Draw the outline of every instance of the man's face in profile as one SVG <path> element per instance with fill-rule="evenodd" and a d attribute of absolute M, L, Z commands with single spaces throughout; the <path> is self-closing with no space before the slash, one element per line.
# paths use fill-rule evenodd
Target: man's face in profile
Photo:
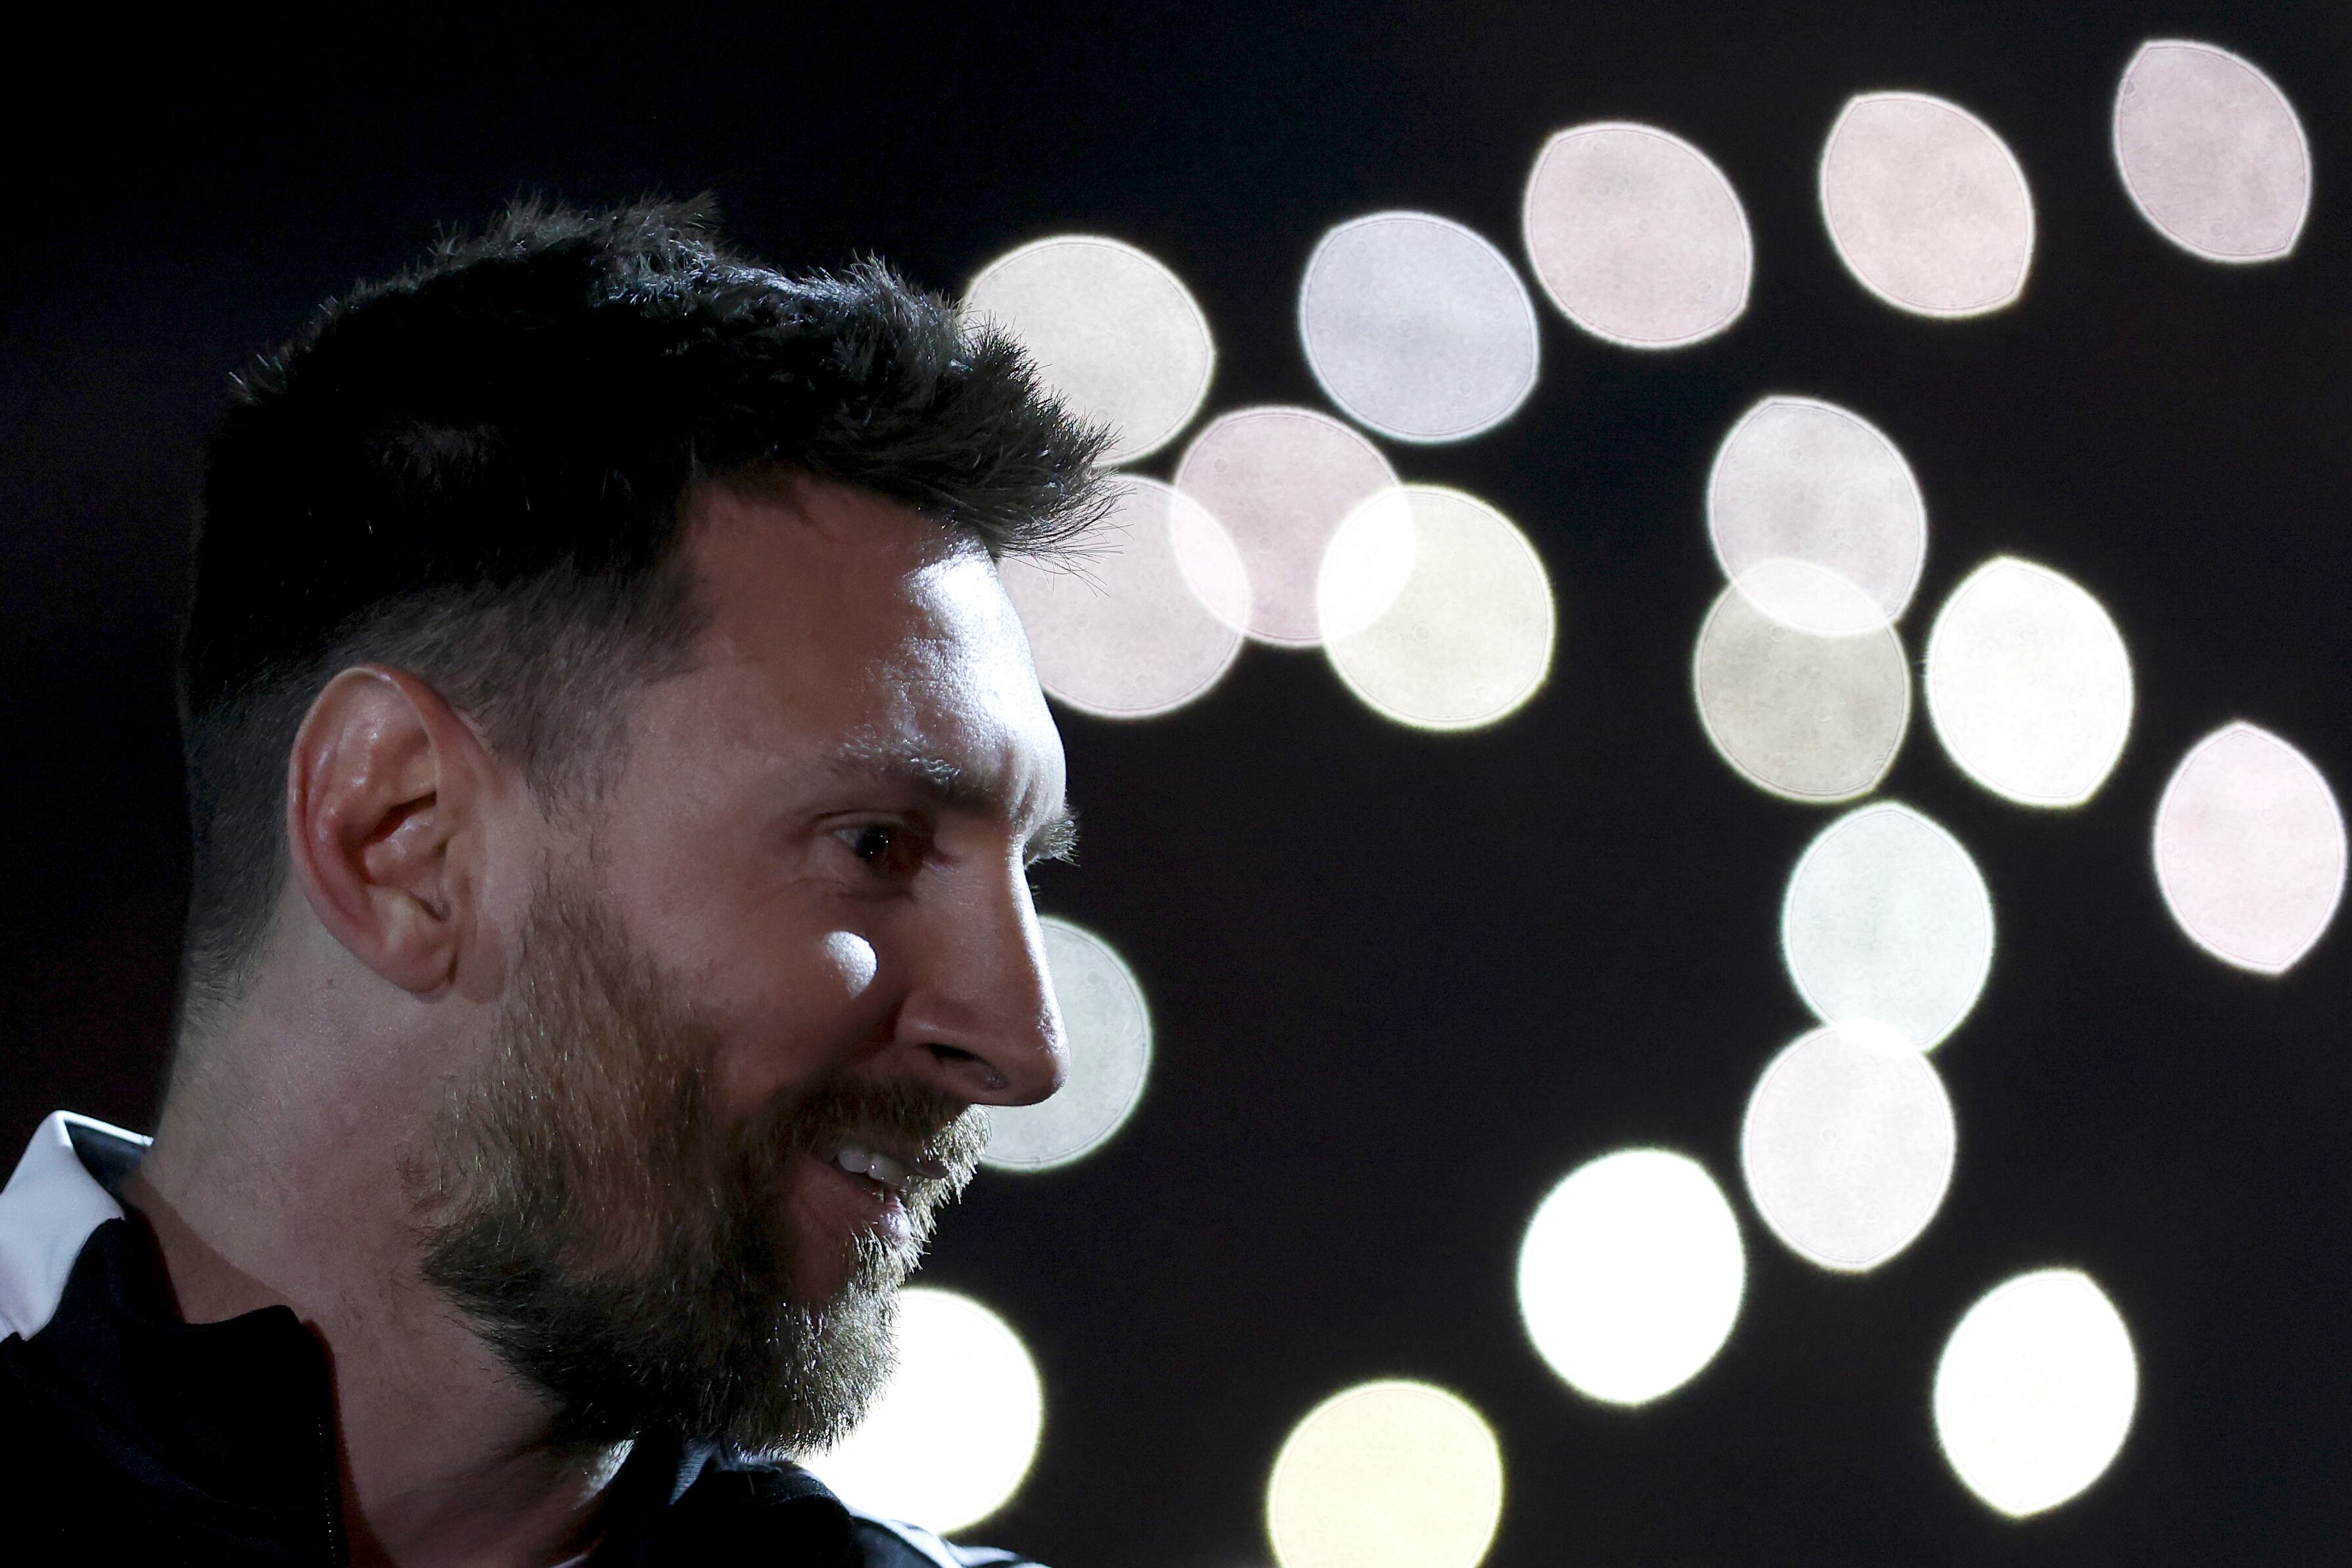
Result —
<path fill-rule="evenodd" d="M 663 1428 L 749 1450 L 806 1449 L 840 1435 L 887 1372 L 889 1306 L 941 1206 L 971 1174 L 986 1131 L 978 1104 L 1034 1101 L 1057 1082 L 1063 1049 L 1024 870 L 1063 829 L 1063 759 L 1015 617 L 982 551 L 901 508 L 839 487 L 798 481 L 773 494 L 712 489 L 698 498 L 688 548 L 712 613 L 692 670 L 637 694 L 625 761 L 597 801 L 560 824 L 529 883 L 507 889 L 504 980 L 477 1072 L 451 1088 L 448 1109 L 411 1177 L 425 1229 L 425 1273 L 465 1310 L 512 1368 L 555 1395 L 563 1436 L 591 1441 Z"/>

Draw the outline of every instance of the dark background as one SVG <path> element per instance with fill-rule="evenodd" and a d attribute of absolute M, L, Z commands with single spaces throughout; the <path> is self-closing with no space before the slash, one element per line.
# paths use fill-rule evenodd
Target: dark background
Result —
<path fill-rule="evenodd" d="M 1465 221 L 1517 255 L 1517 195 L 1548 132 L 1596 119 L 1650 121 L 1704 149 L 1729 175 L 1757 241 L 1753 296 L 1729 332 L 1667 354 L 1613 351 L 1547 310 L 1543 384 L 1500 430 L 1456 447 L 1391 449 L 1408 479 L 1457 484 L 1497 503 L 1542 552 L 1562 605 L 1551 683 L 1499 728 L 1420 735 L 1379 721 L 1343 692 L 1318 657 L 1251 649 L 1207 700 L 1160 721 L 1117 725 L 1064 714 L 1087 855 L 1045 875 L 1041 901 L 1108 936 L 1137 968 L 1155 1005 L 1157 1076 L 1127 1131 L 1095 1158 L 1058 1173 L 985 1178 L 950 1223 L 929 1279 L 971 1290 L 1025 1333 L 1042 1364 L 1045 1442 L 1025 1490 L 979 1532 L 1066 1567 L 1231 1568 L 1265 1558 L 1260 1512 L 1269 1462 L 1299 1415 L 1328 1393 L 1385 1373 L 1453 1387 L 1496 1423 L 1509 1477 L 1497 1564 L 2250 1563 L 2317 1561 L 2352 1524 L 2352 1098 L 2342 1004 L 2351 931 L 2278 982 L 2204 957 L 2170 924 L 2146 847 L 2154 802 L 2196 738 L 2232 717 L 2274 728 L 2352 788 L 2352 27 L 2342 5 L 1015 6 L 850 16 L 782 7 L 644 6 L 622 21 L 524 16 L 508 6 L 458 16 L 311 11 L 298 28 L 215 15 L 171 37 L 108 11 L 103 31 L 49 49 L 18 38 L 7 178 L 15 222 L 0 234 L 0 1140 L 67 1105 L 138 1128 L 164 1045 L 185 868 L 167 670 L 197 449 L 226 377 L 321 296 L 408 261 L 444 226 L 536 187 L 582 202 L 715 189 L 741 240 L 785 266 L 880 253 L 947 289 L 1010 245 L 1077 229 L 1127 237 L 1171 263 L 1200 298 L 1218 335 L 1211 407 L 1318 399 L 1292 329 L 1298 269 L 1330 223 L 1373 210 L 1421 206 Z M 1927 575 L 1906 636 L 1969 570 L 1996 551 L 2047 562 L 2105 601 L 2132 650 L 2141 704 L 2119 771 L 2085 809 L 2010 806 L 1965 783 L 1918 722 L 1885 790 L 1948 825 L 1979 858 L 1994 892 L 1999 942 L 1974 1015 L 1937 1056 L 1959 1116 L 1956 1185 L 1910 1251 L 1862 1278 L 1819 1273 L 1783 1250 L 1744 1207 L 1738 1123 L 1760 1064 L 1807 1022 L 1779 964 L 1776 909 L 1802 844 L 1830 815 L 1770 799 L 1742 784 L 1703 738 L 1686 688 L 1697 622 L 1719 584 L 1700 515 L 1706 468 L 1730 421 L 1759 395 L 1799 392 L 1880 424 L 1903 448 L 1927 499 Z M 1748 1300 L 1718 1360 L 1675 1395 L 1632 1413 L 1570 1393 L 1527 1343 L 1511 1298 L 1520 1228 L 1571 1166 L 1629 1142 L 1694 1153 L 1743 1205 Z M 1986 319 L 1932 322 L 1866 296 L 1828 247 L 1814 203 L 1814 164 L 1827 127 L 1855 90 L 1902 87 L 1946 96 L 1983 116 L 2019 153 L 2037 205 L 2040 242 L 2023 300 Z M 2140 1409 L 2119 1459 L 2077 1501 L 2022 1524 L 1979 1505 L 1944 1465 L 1931 1431 L 1929 1380 L 1957 1317 L 2010 1273 L 2071 1263 L 2106 1287 L 2130 1324 L 2143 1368 Z M 2143 40 L 2189 36 L 2237 50 L 2280 82 L 2304 120 L 2317 163 L 2299 250 L 2280 264 L 2224 268 L 2160 238 L 2130 207 L 2112 165 L 2111 95 Z"/>

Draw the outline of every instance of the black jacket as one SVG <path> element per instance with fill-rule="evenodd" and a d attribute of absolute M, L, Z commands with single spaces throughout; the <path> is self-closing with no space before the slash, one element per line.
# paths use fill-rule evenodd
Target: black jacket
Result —
<path fill-rule="evenodd" d="M 191 1325 L 178 1319 L 154 1241 L 111 1195 L 144 1152 L 145 1139 L 61 1112 L 46 1121 L 0 1197 L 0 1536 L 11 1562 L 184 1568 L 339 1568 L 347 1561 L 326 1352 L 289 1308 L 272 1307 L 222 1322 Z M 926 1531 L 855 1512 L 791 1464 L 733 1465 L 661 1444 L 637 1443 L 609 1491 L 604 1531 L 591 1568 L 741 1563 L 818 1568 L 1024 1568 L 1012 1553 L 950 1546 Z"/>

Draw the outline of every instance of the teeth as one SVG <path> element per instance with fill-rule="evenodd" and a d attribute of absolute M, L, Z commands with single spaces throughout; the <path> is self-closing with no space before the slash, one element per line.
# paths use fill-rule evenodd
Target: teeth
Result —
<path fill-rule="evenodd" d="M 851 1173 L 866 1176 L 895 1191 L 904 1191 L 913 1173 L 908 1165 L 890 1156 L 853 1144 L 845 1144 L 835 1154 L 834 1162 L 838 1167 Z"/>

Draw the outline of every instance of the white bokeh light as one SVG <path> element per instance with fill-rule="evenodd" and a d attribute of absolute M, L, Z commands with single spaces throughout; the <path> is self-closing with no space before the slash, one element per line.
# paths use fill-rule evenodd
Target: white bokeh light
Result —
<path fill-rule="evenodd" d="M 1831 571 L 1862 590 L 1874 612 L 1865 621 L 1836 620 L 1816 625 L 1802 602 L 1761 604 L 1776 618 L 1823 633 L 1858 632 L 1903 615 L 1919 581 L 1926 548 L 1926 511 L 1919 487 L 1901 453 L 1885 434 L 1853 412 L 1806 397 L 1772 396 L 1752 406 L 1724 438 L 1710 473 L 1706 501 L 1709 536 L 1727 578 L 1737 581 L 1762 563 L 1780 558 L 1800 560 Z M 1750 578 L 1748 593 L 1767 592 L 1779 578 Z"/>
<path fill-rule="evenodd" d="M 2311 153 L 2302 127 L 2286 97 L 2268 77 L 2246 60 L 2213 46 L 2178 39 L 2147 43 L 2127 67 L 2117 90 L 2113 130 L 2117 165 L 2131 200 L 2159 233 L 2189 251 L 2211 261 L 2243 263 L 2279 258 L 2292 252 L 2308 212 L 2312 184 Z"/>
<path fill-rule="evenodd" d="M 1691 143 L 1654 127 L 1608 121 L 1579 126 L 1551 136 L 1538 156 L 1522 205 L 1525 237 L 1535 275 L 1549 298 L 1579 327 L 1609 342 L 1641 348 L 1677 348 L 1728 328 L 1747 306 L 1754 251 L 1744 210 L 1726 176 Z"/>
<path fill-rule="evenodd" d="M 1518 709 L 1539 689 L 1549 672 L 1556 632 L 1556 610 L 1548 576 L 1530 542 L 1493 507 L 1457 490 L 1408 485 L 1381 492 L 1357 508 L 1334 533 L 1318 572 L 1317 606 L 1327 655 L 1344 684 L 1385 717 L 1414 728 L 1457 731 L 1495 722 Z"/>
<path fill-rule="evenodd" d="M 1593 1399 L 1631 1406 L 1654 1400 L 1685 1384 L 1710 1362 L 1730 1333 L 1744 1291 L 1745 1260 L 1737 1219 L 1717 1183 L 1697 1162 L 1668 1151 L 1641 1147 L 1589 1161 L 1562 1181 L 1538 1206 L 1522 1241 L 1516 1281 L 1523 1321 L 1538 1354 L 1568 1384 Z"/>
<path fill-rule="evenodd" d="M 1317 573 L 1333 531 L 1359 504 L 1398 483 L 1394 472 L 1373 442 L 1353 428 L 1313 409 L 1261 405 L 1223 414 L 1205 426 L 1187 448 L 1174 476 L 1175 488 L 1201 503 L 1228 531 L 1241 553 L 1250 579 L 1250 620 L 1241 629 L 1257 639 L 1278 646 L 1311 647 L 1321 641 L 1314 610 Z"/>
<path fill-rule="evenodd" d="M 1701 628 L 1693 658 L 1693 685 L 1703 729 L 1719 753 L 1751 782 L 1774 794 L 1816 805 L 1849 799 L 1874 788 L 1891 766 L 1908 728 L 1911 677 L 1901 642 L 1870 595 L 1832 572 L 1785 556 L 1754 563 L 1719 595 Z M 1869 629 L 1828 636 L 1811 627 L 1856 623 Z"/>
<path fill-rule="evenodd" d="M 2007 306 L 2021 293 L 2031 264 L 2035 231 L 2032 199 L 2021 168 L 2009 148 L 1981 120 L 1948 101 L 1918 94 L 1892 92 L 1860 95 L 1847 104 L 1830 133 L 1821 166 L 1821 200 L 1832 243 L 1850 270 L 1873 294 L 1903 310 L 1944 318 L 1973 315 Z"/>
<path fill-rule="evenodd" d="M 882 1394 L 851 1435 L 827 1452 L 803 1457 L 801 1462 L 837 1495 L 855 1507 L 941 1531 L 958 1530 L 987 1517 L 1011 1499 L 1027 1475 L 1042 1433 L 1043 1394 L 1035 1366 L 1018 1335 L 994 1312 L 966 1297 L 933 1288 L 908 1288 L 899 1293 L 895 1339 L 898 1363 Z"/>
<path fill-rule="evenodd" d="M 1066 1164 L 1093 1152 L 1123 1126 L 1140 1099 L 1148 1078 L 1152 1041 L 1150 1015 L 1140 986 L 1121 956 L 1097 935 L 1060 918 L 1040 918 L 1049 971 L 1064 1025 L 1070 1058 L 1066 1081 L 1053 1096 L 1034 1105 L 992 1107 L 988 1113 L 992 1131 L 983 1163 L 1005 1170 L 1041 1170 Z"/>
<path fill-rule="evenodd" d="M 1250 614 L 1247 572 L 1229 535 L 1203 508 L 1163 483 L 1134 475 L 1116 479 L 1114 508 L 1073 562 L 1010 555 L 999 564 L 1000 575 L 1026 630 L 1041 683 L 1048 693 L 1079 710 L 1108 718 L 1144 718 L 1170 711 L 1203 695 L 1233 665 Z"/>
<path fill-rule="evenodd" d="M 1750 1194 L 1768 1227 L 1794 1251 L 1824 1268 L 1845 1271 L 1866 1270 L 1885 1262 L 1920 1236 L 1939 1207 L 1952 1175 L 1956 1133 L 1950 1100 L 1929 1058 L 1884 1026 L 1858 1022 L 1814 1029 L 1769 1063 L 1750 1100 L 1743 1125 L 1740 1158 Z"/>
<path fill-rule="evenodd" d="M 1308 366 L 1332 401 L 1353 419 L 1391 438 L 1419 443 L 1454 442 L 1488 430 L 1516 411 L 1533 389 L 1538 370 L 1539 337 L 1533 304 L 1511 263 L 1490 242 L 1458 223 L 1424 213 L 1388 211 L 1342 224 L 1324 236 L 1309 258 L 1300 292 L 1298 319 Z"/>
<path fill-rule="evenodd" d="M 2347 830 L 2339 805 L 2320 770 L 2294 746 L 2267 731 L 2240 721 L 2209 735 L 2189 752 L 2167 785 L 2155 816 L 2154 851 L 2158 881 L 2168 908 L 2187 934 L 2204 950 L 2231 964 L 2263 973 L 2279 974 L 2301 959 L 2323 936 L 2340 904 L 2347 875 Z"/>
<path fill-rule="evenodd" d="M 1391 1379 L 1352 1386 L 1318 1405 L 1297 1425 L 1278 1452 L 1267 1488 L 1266 1528 L 1279 1568 L 1475 1568 L 1485 1558 L 1499 1521 L 1505 1486 L 1500 1450 L 1490 1425 L 1460 1396 L 1423 1383 Z"/>
<path fill-rule="evenodd" d="M 2095 1282 L 2078 1270 L 2053 1268 L 2014 1277 L 1971 1306 L 1954 1330 L 1937 1369 L 1932 1399 L 1936 1428 L 1946 1457 L 1963 1482 L 1990 1506 L 2014 1518 L 2042 1511 L 2076 1497 L 2107 1470 L 2128 1432 L 2137 1400 L 2138 1370 L 2128 1331 L 2115 1306 Z"/>
<path fill-rule="evenodd" d="M 1801 999 L 1826 1023 L 1871 1023 L 1889 1027 L 1916 1048 L 1931 1049 L 1959 1026 L 1979 997 L 1989 975 L 1993 944 L 1992 903 L 1983 878 L 1967 850 L 1948 831 L 1906 805 L 1885 802 L 1859 808 L 1832 823 L 1807 847 L 1790 876 L 1782 910 L 1782 951 Z"/>
<path fill-rule="evenodd" d="M 2076 583 L 2044 566 L 2003 556 L 1984 563 L 1958 586 L 1937 616 L 1926 647 L 1924 689 L 1932 725 L 1956 765 L 1982 786 L 2019 804 L 2048 807 L 2077 805 L 2088 799 L 2106 779 L 2120 757 L 2131 723 L 2135 688 L 2122 636 L 2100 603 Z"/>
<path fill-rule="evenodd" d="M 981 271 L 966 291 L 966 310 L 999 323 L 1031 353 L 1045 383 L 1083 417 L 1108 424 L 1114 437 L 1106 460 L 1121 463 L 1148 454 L 1175 437 L 1201 407 L 1213 370 L 1214 351 L 1206 319 L 1190 292 L 1164 264 L 1129 244 L 1097 236 L 1064 236 L 1034 241 L 996 259 Z"/>

